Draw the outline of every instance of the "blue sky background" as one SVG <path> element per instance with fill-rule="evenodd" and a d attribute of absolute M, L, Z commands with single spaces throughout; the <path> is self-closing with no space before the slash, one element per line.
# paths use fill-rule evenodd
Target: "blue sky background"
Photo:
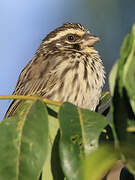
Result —
<path fill-rule="evenodd" d="M 40 44 L 42 39 L 52 30 L 58 26 L 68 21 L 79 22 L 85 26 L 93 33 L 94 33 L 100 37 L 101 41 L 96 47 L 100 52 L 102 58 L 104 62 L 107 73 L 109 72 L 116 59 L 118 59 L 119 55 L 120 47 L 125 36 L 130 30 L 132 25 L 135 20 L 135 0 L 99 0 L 70 0 L 66 1 L 62 0 L 14 0 L 4 0 L 0 2 L 0 94 L 12 94 L 15 87 L 18 76 L 21 71 L 28 62 L 33 57 L 36 50 Z M 10 103 L 10 100 L 0 100 L 0 118 L 1 120 L 6 110 Z"/>

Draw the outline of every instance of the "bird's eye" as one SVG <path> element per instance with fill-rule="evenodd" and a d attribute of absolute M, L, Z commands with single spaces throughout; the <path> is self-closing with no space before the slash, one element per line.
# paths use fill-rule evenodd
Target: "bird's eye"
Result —
<path fill-rule="evenodd" d="M 74 41 L 75 39 L 74 35 L 68 35 L 67 39 L 69 40 L 67 41 Z"/>

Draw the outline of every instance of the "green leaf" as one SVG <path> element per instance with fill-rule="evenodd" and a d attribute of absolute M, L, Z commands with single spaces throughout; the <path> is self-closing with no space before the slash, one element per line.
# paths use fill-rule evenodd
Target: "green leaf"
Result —
<path fill-rule="evenodd" d="M 134 24 L 131 31 L 131 35 L 130 35 L 132 39 L 130 46 L 131 46 L 131 50 L 128 56 L 128 58 L 124 67 L 123 79 L 125 87 L 126 87 L 128 94 L 131 99 L 135 100 L 135 24 Z"/>
<path fill-rule="evenodd" d="M 132 44 L 131 46 L 132 42 L 132 39 L 130 35 L 131 34 L 127 34 L 127 35 L 124 40 L 122 44 L 122 46 L 120 52 L 120 57 L 124 58 L 123 59 L 121 64 L 123 64 L 124 65 L 131 50 Z"/>
<path fill-rule="evenodd" d="M 117 155 L 116 151 L 115 153 L 113 147 L 109 146 L 103 146 L 93 152 L 89 155 L 86 156 L 84 161 L 83 164 L 82 168 L 83 180 L 90 180 L 88 179 L 95 180 L 101 180 L 114 165 L 116 162 L 118 158 Z"/>
<path fill-rule="evenodd" d="M 124 155 L 123 159 L 126 166 L 130 171 L 131 173 L 135 175 L 135 155 L 134 151 L 135 147 L 134 143 L 132 141 L 132 144 L 129 143 L 128 145 L 123 144 L 122 148 L 121 146 L 121 151 Z"/>
<path fill-rule="evenodd" d="M 116 80 L 118 68 L 118 62 L 116 62 L 113 67 L 109 75 L 109 85 L 111 94 L 113 97 L 114 91 Z"/>
<path fill-rule="evenodd" d="M 63 170 L 67 178 L 68 179 L 73 180 L 77 179 L 79 180 L 80 176 L 79 166 L 80 166 L 83 159 L 85 155 L 91 152 L 98 147 L 98 142 L 99 136 L 103 129 L 107 124 L 108 123 L 106 118 L 98 113 L 83 109 L 80 109 L 70 103 L 64 103 L 60 109 L 59 115 L 60 125 L 61 138 L 60 139 L 60 156 Z"/>
<path fill-rule="evenodd" d="M 52 152 L 51 156 L 52 154 L 51 160 L 52 172 L 53 176 L 53 180 L 64 180 L 64 176 L 65 177 L 63 173 L 60 161 L 59 148 L 60 133 L 60 132 L 59 130 L 54 141 L 54 143 L 52 148 Z"/>
<path fill-rule="evenodd" d="M 130 138 L 128 138 L 129 134 L 128 132 L 127 134 L 128 121 L 133 121 L 135 117 L 132 110 L 127 94 L 126 89 L 125 91 L 124 87 L 121 95 L 119 92 L 118 86 L 116 86 L 113 98 L 112 99 L 112 114 L 114 126 L 114 130 L 116 131 L 117 137 L 119 142 L 123 144 L 129 141 L 130 143 Z"/>
<path fill-rule="evenodd" d="M 135 100 L 130 99 L 130 103 L 132 107 L 132 109 L 135 115 Z"/>
<path fill-rule="evenodd" d="M 123 76 L 124 66 L 127 61 L 129 55 L 131 51 L 132 45 L 131 46 L 132 42 L 132 36 L 129 34 L 128 34 L 125 39 L 122 45 L 120 53 L 120 59 L 118 61 L 118 68 L 117 66 L 118 72 L 116 82 L 118 79 L 119 83 L 119 91 L 122 91 L 123 86 L 124 88 Z"/>
<path fill-rule="evenodd" d="M 126 130 L 128 122 L 128 120 L 133 120 L 134 118 L 134 117 L 130 103 L 130 101 L 128 98 L 127 92 L 125 87 L 126 83 L 129 84 L 126 81 L 130 81 L 130 78 L 125 81 L 125 76 L 126 77 L 125 75 L 127 71 L 130 59 L 129 57 L 130 57 L 134 48 L 133 45 L 134 41 L 133 40 L 134 34 L 135 32 L 133 32 L 135 28 L 134 25 L 131 32 L 132 33 L 127 35 L 122 45 L 120 56 L 121 54 L 121 56 L 118 62 L 117 68 L 118 72 L 117 77 L 115 77 L 115 87 L 112 88 L 116 91 L 114 91 L 114 95 L 112 99 L 112 103 L 113 107 L 112 108 L 113 114 L 113 118 L 117 135 L 118 135 L 118 139 L 124 141 L 126 137 Z"/>
<path fill-rule="evenodd" d="M 1 156 L 0 157 L 0 179 L 5 180 L 9 179 L 12 180 L 36 180 L 39 178 L 41 171 L 43 165 L 46 159 L 48 148 L 48 121 L 46 108 L 44 104 L 45 103 L 43 103 L 39 101 L 26 101 L 19 109 L 18 114 L 14 117 L 13 117 L 6 119 L 1 123 L 0 128 L 0 142 L 1 146 L 0 151 Z"/>
<path fill-rule="evenodd" d="M 111 108 L 113 123 L 113 130 L 116 144 L 120 151 L 122 155 L 124 162 L 126 161 L 127 166 L 131 168 L 130 169 L 133 173 L 133 169 L 135 169 L 135 160 L 133 155 L 133 160 L 128 150 L 125 149 L 125 147 L 131 147 L 131 151 L 133 152 L 135 148 L 135 146 L 133 142 L 135 142 L 135 135 L 128 130 L 130 129 L 131 131 L 131 122 L 135 122 L 135 118 L 134 111 L 135 113 L 134 105 L 134 101 L 128 97 L 133 98 L 135 92 L 133 76 L 134 72 L 134 68 L 130 66 L 134 66 L 134 62 L 135 60 L 133 57 L 133 53 L 135 49 L 134 42 L 135 33 L 134 28 L 135 30 L 135 26 L 133 26 L 131 33 L 127 36 L 122 46 L 121 51 L 121 56 L 118 62 L 118 66 L 117 71 L 118 71 L 115 83 L 114 92 L 112 99 L 112 108 Z"/>
<path fill-rule="evenodd" d="M 120 57 L 119 59 L 114 65 L 110 73 L 109 78 L 109 83 L 111 95 L 113 96 L 115 87 L 116 85 L 117 78 L 119 78 L 119 85 L 122 89 L 123 85 L 123 74 L 124 66 L 127 61 L 127 59 L 131 50 L 132 46 L 131 43 L 132 45 L 132 39 L 130 34 L 128 34 L 125 39 L 122 45 L 120 53 Z"/>
<path fill-rule="evenodd" d="M 132 36 L 133 37 L 132 33 L 127 35 L 122 45 L 120 54 L 120 58 L 113 68 L 110 75 L 110 82 L 111 94 L 113 95 L 112 102 L 112 114 L 114 125 L 118 139 L 124 141 L 124 140 L 126 137 L 126 133 L 125 133 L 127 126 L 127 124 L 128 120 L 133 119 L 134 119 L 134 117 L 130 103 L 129 98 L 128 100 L 127 92 L 125 88 L 125 84 L 123 80 L 124 71 L 125 71 L 124 69 L 127 63 L 127 60 L 130 54 L 132 49 L 133 40 Z"/>
<path fill-rule="evenodd" d="M 63 175 L 58 172 L 61 171 L 61 168 L 58 162 L 57 163 L 55 158 L 59 158 L 59 153 L 60 152 L 56 151 L 58 142 L 57 143 L 58 139 L 57 134 L 59 127 L 59 122 L 57 118 L 58 113 L 59 109 L 60 108 L 52 105 L 47 105 L 48 112 L 49 128 L 49 151 L 46 162 L 45 162 L 42 173 L 42 180 L 57 180 L 57 179 L 61 180 L 61 175 L 63 178 Z"/>

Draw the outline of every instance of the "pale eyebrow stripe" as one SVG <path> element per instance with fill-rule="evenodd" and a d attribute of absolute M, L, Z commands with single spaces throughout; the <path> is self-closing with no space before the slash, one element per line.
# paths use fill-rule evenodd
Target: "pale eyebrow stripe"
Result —
<path fill-rule="evenodd" d="M 64 36 L 71 33 L 71 34 L 75 34 L 75 33 L 81 36 L 82 35 L 86 32 L 75 29 L 71 28 L 63 31 L 58 32 L 58 34 L 56 34 L 56 36 L 52 38 L 51 38 L 48 40 L 44 41 L 44 44 L 46 44 L 56 40 L 63 36 Z"/>

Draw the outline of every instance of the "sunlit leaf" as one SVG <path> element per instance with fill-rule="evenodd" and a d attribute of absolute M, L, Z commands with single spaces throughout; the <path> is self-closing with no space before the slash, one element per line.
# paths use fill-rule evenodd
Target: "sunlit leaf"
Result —
<path fill-rule="evenodd" d="M 103 146 L 93 152 L 89 155 L 86 156 L 84 161 L 82 165 L 82 171 L 83 177 L 82 175 L 82 180 L 101 180 L 114 165 L 118 159 L 117 153 L 112 149 L 114 148 L 110 146 Z"/>
<path fill-rule="evenodd" d="M 133 99 L 135 102 L 135 26 L 134 24 L 131 31 L 131 35 L 130 35 L 132 39 L 131 48 L 131 50 L 126 63 L 124 67 L 123 79 L 125 87 L 126 87 L 128 94 L 132 100 Z"/>
<path fill-rule="evenodd" d="M 113 97 L 114 91 L 116 80 L 117 73 L 118 67 L 118 62 L 116 62 L 112 68 L 112 69 L 109 76 L 109 85 L 111 94 Z"/>

